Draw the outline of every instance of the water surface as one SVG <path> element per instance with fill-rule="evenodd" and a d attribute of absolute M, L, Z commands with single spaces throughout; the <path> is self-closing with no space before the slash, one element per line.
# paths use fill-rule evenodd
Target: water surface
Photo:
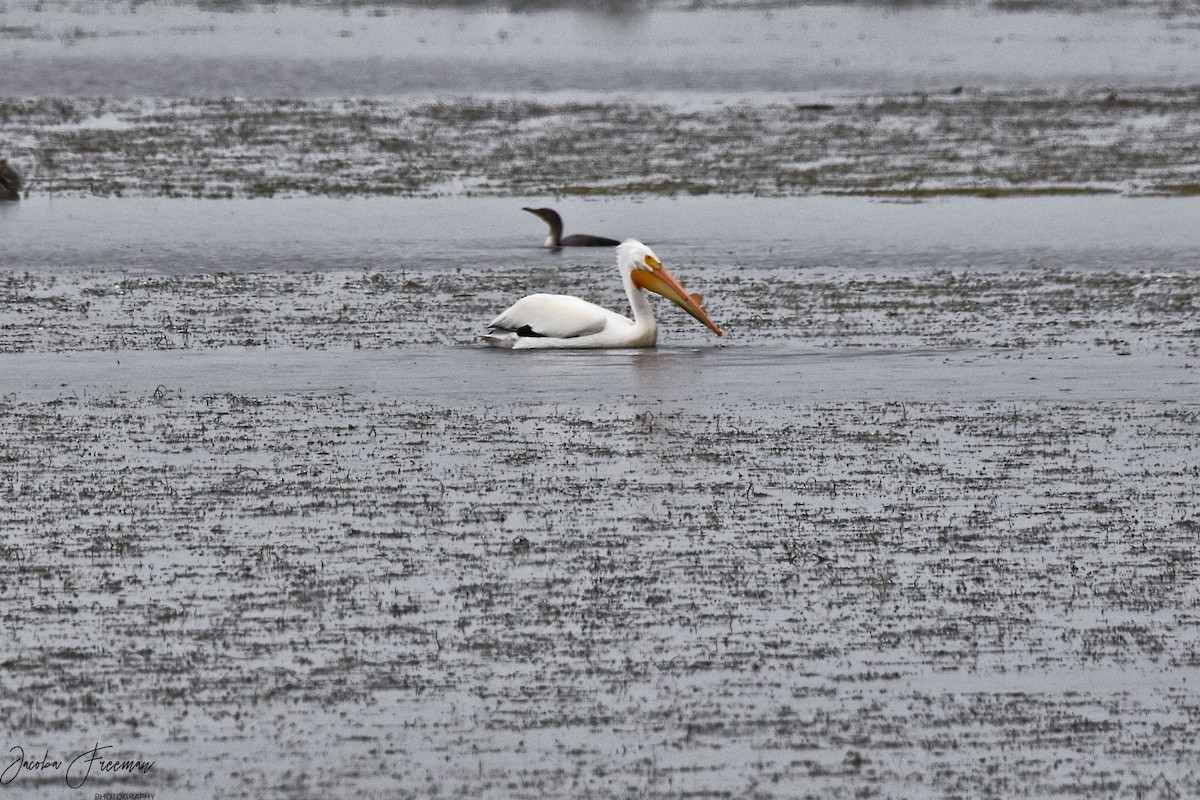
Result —
<path fill-rule="evenodd" d="M 1200 200 L 1181 198 L 1062 197 L 933 200 L 919 203 L 887 202 L 858 198 L 785 198 L 701 197 L 587 201 L 540 198 L 340 199 L 316 198 L 215 200 L 56 198 L 35 197 L 25 202 L 0 206 L 0 221 L 6 242 L 3 266 L 13 269 L 113 268 L 183 274 L 223 271 L 330 270 L 477 270 L 581 263 L 607 267 L 613 251 L 601 248 L 543 249 L 547 226 L 521 207 L 553 205 L 563 214 L 567 231 L 643 240 L 684 274 L 693 265 L 737 273 L 748 268 L 790 271 L 820 268 L 893 272 L 935 269 L 1022 269 L 1032 265 L 1086 271 L 1118 268 L 1148 271 L 1192 271 L 1200 261 L 1200 239 L 1194 225 Z"/>
<path fill-rule="evenodd" d="M 582 796 L 827 795 L 1064 797 L 1196 793 L 1197 583 L 1200 275 L 1194 199 L 1096 197 L 887 203 L 845 198 L 557 201 L 572 230 L 646 238 L 729 333 L 722 340 L 663 302 L 659 348 L 645 351 L 518 353 L 482 348 L 476 336 L 496 311 L 530 290 L 568 291 L 623 308 L 610 249 L 544 250 L 544 225 L 519 208 L 543 199 L 176 200 L 37 198 L 0 208 L 0 545 L 9 570 L 0 588 L 6 691 L 0 699 L 8 740 L 70 759 L 78 741 L 112 743 L 115 756 L 156 761 L 148 777 L 98 777 L 88 790 L 199 798 Z M 21 775 L 21 797 L 61 798 L 61 784 Z"/>
<path fill-rule="evenodd" d="M 0 41 L 0 67 L 6 95 L 270 96 L 392 96 L 415 93 L 544 92 L 837 92 L 937 90 L 964 84 L 988 87 L 1186 85 L 1200 70 L 1195 28 L 1144 7 L 1082 14 L 1055 12 L 1024 14 L 967 6 L 899 8 L 871 4 L 805 6 L 764 10 L 746 9 L 651 10 L 614 14 L 559 10 L 530 13 L 409 8 L 325 10 L 285 5 L 258 6 L 235 14 L 166 4 L 108 4 L 86 10 L 8 3 L 0 17 L 6 34 Z"/>

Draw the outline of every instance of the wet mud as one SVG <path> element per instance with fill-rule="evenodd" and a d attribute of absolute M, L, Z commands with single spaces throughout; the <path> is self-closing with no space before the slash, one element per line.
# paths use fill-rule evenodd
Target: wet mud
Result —
<path fill-rule="evenodd" d="M 625 3 L 586 3 L 608 13 L 584 18 L 493 11 L 447 20 L 397 4 L 0 4 L 0 150 L 23 174 L 29 198 L 0 211 L 0 794 L 49 800 L 125 792 L 164 798 L 719 798 L 878 797 L 1182 798 L 1200 796 L 1200 284 L 1194 228 L 1200 96 L 1188 83 L 1194 11 L 1179 3 L 1108 3 L 1093 17 L 1071 2 L 862 5 L 870 10 L 769 6 L 735 30 L 722 12 L 632 13 Z M 644 237 L 697 292 L 728 335 L 719 342 L 674 309 L 660 309 L 660 348 L 644 352 L 511 354 L 479 347 L 482 324 L 523 293 L 568 292 L 623 310 L 610 259 L 542 251 L 544 230 L 519 209 L 532 196 L 567 210 L 571 229 Z M 65 763 L 93 749 L 153 767 L 92 772 L 83 786 Z M 612 40 L 653 41 L 614 61 Z M 658 33 L 682 22 L 700 26 L 696 39 Z M 899 11 L 913 36 L 894 49 Z"/>
<path fill-rule="evenodd" d="M 160 765 L 141 784 L 171 796 L 307 797 L 330 791 L 413 796 L 749 796 L 848 795 L 1141 796 L 1156 784 L 1196 792 L 1196 457 L 1200 409 L 1139 402 L 814 404 L 715 403 L 704 413 L 632 401 L 624 407 L 503 404 L 474 410 L 351 395 L 186 394 L 140 386 L 136 391 L 31 402 L 3 397 L 6 583 L 3 598 L 12 641 L 4 662 L 8 735 L 54 748 L 86 731 Z"/>
<path fill-rule="evenodd" d="M 661 352 L 525 359 L 478 349 L 462 319 L 482 319 L 526 274 L 488 275 L 497 295 L 469 293 L 482 276 L 347 272 L 176 276 L 86 272 L 6 275 L 0 297 L 6 389 L 0 393 L 0 489 L 6 570 L 0 593 L 5 632 L 3 712 L 9 738 L 33 752 L 107 743 L 156 765 L 146 776 L 92 778 L 104 791 L 148 789 L 166 797 L 410 797 L 1187 796 L 1197 792 L 1200 469 L 1195 276 L 1062 271 L 895 277 L 853 274 L 760 281 L 699 275 L 722 300 L 732 343 L 718 352 L 689 325 L 667 318 Z M 915 359 L 892 374 L 926 373 L 940 391 L 887 384 L 878 362 L 853 360 L 882 350 Z M 35 797 L 61 797 L 60 774 L 24 775 L 17 785 Z M 303 388 L 333 362 L 353 365 L 322 388 Z M 654 387 L 670 366 L 688 376 L 673 394 Z M 410 371 L 386 361 L 406 352 L 433 366 Z M 849 362 L 840 373 L 811 360 L 820 351 Z M 1013 375 L 1010 364 L 1041 362 L 1036 379 Z M 1098 370 L 1083 383 L 1066 378 L 1089 362 Z"/>
<path fill-rule="evenodd" d="M 452 98 L 429 102 L 401 100 L 148 100 L 78 99 L 0 100 L 0 115 L 12 162 L 23 165 L 28 193 L 124 197 L 393 196 L 666 196 L 708 194 L 791 196 L 827 193 L 916 198 L 950 195 L 998 196 L 1075 193 L 1195 195 L 1200 192 L 1194 143 L 1200 126 L 1200 95 L 1193 89 L 1019 91 L 947 90 L 840 99 L 820 103 L 768 101 L 705 104 Z"/>
<path fill-rule="evenodd" d="M 433 272 L 394 270 L 174 275 L 96 271 L 58 275 L 35 273 L 0 274 L 0 354 L 102 351 L 198 351 L 235 347 L 306 350 L 387 349 L 417 345 L 468 346 L 476 342 L 483 323 L 519 296 L 537 291 L 585 294 L 606 307 L 623 308 L 626 302 L 613 280 L 597 287 L 597 268 L 588 262 L 530 269 L 526 255 L 519 265 L 476 271 Z M 1131 272 L 1040 269 L 939 271 L 911 274 L 823 271 L 790 274 L 723 265 L 688 267 L 689 283 L 702 287 L 716 306 L 731 347 L 787 345 L 824 349 L 984 348 L 1020 354 L 1078 350 L 1130 355 L 1180 356 L 1185 364 L 1200 356 L 1197 321 L 1200 276 L 1189 272 Z M 705 333 L 668 309 L 662 312 L 663 342 L 688 345 L 711 344 Z"/>

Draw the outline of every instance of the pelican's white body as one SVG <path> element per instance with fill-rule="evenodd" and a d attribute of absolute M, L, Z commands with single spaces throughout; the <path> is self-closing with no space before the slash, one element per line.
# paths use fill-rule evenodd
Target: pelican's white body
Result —
<path fill-rule="evenodd" d="M 574 296 L 539 293 L 522 298 L 495 318 L 488 326 L 489 332 L 480 338 L 493 347 L 517 349 L 635 348 L 655 346 L 657 338 L 657 327 L 649 300 L 642 288 L 646 287 L 681 305 L 720 335 L 720 331 L 702 311 L 699 295 L 689 295 L 646 245 L 630 238 L 617 246 L 617 263 L 633 315 L 631 319 Z"/>
<path fill-rule="evenodd" d="M 493 330 L 481 338 L 491 346 L 518 349 L 538 349 L 652 347 L 656 344 L 657 326 L 644 293 L 626 278 L 635 319 L 631 319 L 574 296 L 541 293 L 524 297 L 498 316 L 489 326 Z M 526 326 L 543 333 L 539 336 L 522 336 L 515 331 Z"/>
<path fill-rule="evenodd" d="M 617 263 L 633 314 L 631 319 L 574 296 L 539 293 L 522 298 L 495 318 L 489 325 L 489 333 L 481 338 L 491 346 L 516 349 L 541 349 L 650 347 L 656 345 L 657 327 L 648 298 L 633 282 L 631 271 L 651 250 L 639 242 L 629 239 L 617 247 Z M 521 329 L 534 330 L 538 335 L 519 335 Z"/>

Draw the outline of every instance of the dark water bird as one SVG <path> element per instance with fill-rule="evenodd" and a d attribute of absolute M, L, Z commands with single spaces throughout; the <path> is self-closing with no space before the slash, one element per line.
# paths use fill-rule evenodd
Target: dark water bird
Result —
<path fill-rule="evenodd" d="M 678 305 L 719 336 L 724 335 L 703 309 L 701 295 L 689 293 L 644 243 L 630 239 L 620 244 L 616 251 L 619 272 L 632 309 L 633 320 L 574 296 L 549 294 L 535 294 L 522 298 L 495 318 L 488 326 L 489 332 L 480 338 L 492 347 L 519 349 L 621 348 L 650 347 L 656 344 L 657 327 L 649 300 L 643 290 L 658 294 Z"/>
<path fill-rule="evenodd" d="M 0 159 L 0 201 L 5 200 L 20 200 L 21 180 L 19 174 L 9 166 L 5 159 Z"/>
<path fill-rule="evenodd" d="M 548 248 L 555 248 L 565 246 L 607 246 L 614 247 L 621 243 L 616 240 L 585 234 L 575 234 L 563 237 L 563 224 L 561 216 L 554 210 L 550 208 L 531 208 L 525 207 L 524 210 L 539 217 L 550 226 L 550 234 L 546 241 L 544 246 Z"/>

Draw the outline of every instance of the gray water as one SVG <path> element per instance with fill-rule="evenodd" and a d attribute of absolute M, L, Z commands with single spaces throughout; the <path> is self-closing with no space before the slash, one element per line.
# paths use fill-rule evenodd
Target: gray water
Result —
<path fill-rule="evenodd" d="M 169 4 L 103 4 L 77 14 L 73 8 L 18 2 L 0 7 L 0 95 L 210 96 L 390 96 L 414 94 L 590 92 L 685 93 L 818 93 L 940 90 L 963 84 L 985 87 L 1156 86 L 1188 85 L 1200 71 L 1196 31 L 1188 19 L 1159 15 L 1154 8 L 1132 8 L 1080 14 L 1061 11 L 1008 13 L 981 6 L 808 5 L 773 9 L 660 9 L 611 14 L 565 10 L 526 13 L 492 10 L 351 7 L 337 11 L 282 5 L 253 6 L 236 14 Z"/>
<path fill-rule="evenodd" d="M 1118 268 L 1148 271 L 1192 271 L 1200 261 L 1197 200 L 1174 198 L 1066 197 L 937 200 L 915 204 L 852 198 L 766 198 L 720 197 L 595 201 L 557 201 L 552 198 L 332 199 L 324 198 L 207 200 L 50 198 L 36 197 L 21 203 L 0 205 L 0 222 L 6 244 L 0 267 L 46 271 L 104 268 L 177 274 L 290 270 L 479 270 L 580 262 L 608 267 L 613 253 L 605 248 L 545 251 L 546 226 L 521 206 L 554 205 L 563 216 L 567 231 L 639 239 L 651 245 L 670 264 L 685 272 L 690 267 L 797 271 L 818 268 L 901 273 L 914 270 L 979 268 L 1004 271 L 1036 265 L 1086 271 Z"/>
<path fill-rule="evenodd" d="M 1187 317 L 1200 259 L 1196 200 L 1098 196 L 892 203 L 855 198 L 697 198 L 558 202 L 570 230 L 644 239 L 689 287 L 699 291 L 728 335 L 718 340 L 664 302 L 657 307 L 664 328 L 658 352 L 534 354 L 520 359 L 478 348 L 476 338 L 493 315 L 523 294 L 544 290 L 576 294 L 626 312 L 610 248 L 543 248 L 544 223 L 521 210 L 522 200 L 497 198 L 214 200 L 40 198 L 0 207 L 6 245 L 2 265 L 14 288 L 32 282 L 10 298 L 8 348 L 34 350 L 5 357 L 6 386 L 34 391 L 161 384 L 202 393 L 231 392 L 246 384 L 264 391 L 380 391 L 469 407 L 532 392 L 574 403 L 633 392 L 688 404 L 710 393 L 732 398 L 749 387 L 760 401 L 837 399 L 918 400 L 938 396 L 972 403 L 1002 397 L 1039 401 L 1058 398 L 1188 400 L 1195 390 Z M 122 328 L 136 338 L 101 358 L 70 351 L 100 346 Z M 22 290 L 46 297 L 32 315 L 20 302 Z M 240 341 L 271 343 L 263 331 L 275 331 L 276 347 L 229 348 Z M 1174 303 L 1167 317 L 1147 319 L 1153 308 Z M 195 349 L 203 325 L 213 344 Z M 702 385 L 686 380 L 693 370 L 705 373 Z M 238 309 L 236 317 L 222 321 L 225 306 Z"/>
<path fill-rule="evenodd" d="M 692 796 L 704 792 L 786 799 L 808 793 L 956 797 L 968 786 L 989 795 L 1042 797 L 1197 790 L 1194 738 L 1197 553 L 1198 241 L 1195 200 L 1098 197 L 886 203 L 840 198 L 556 202 L 572 231 L 643 236 L 728 332 L 722 339 L 660 302 L 660 347 L 645 351 L 512 353 L 478 345 L 485 321 L 523 293 L 549 288 L 623 308 L 611 249 L 544 250 L 544 226 L 514 199 L 205 201 L 36 198 L 0 208 L 0 524 L 9 576 L 0 583 L 6 742 L 65 761 L 98 742 L 116 758 L 154 760 L 148 775 L 94 775 L 86 790 L 192 797 Z M 22 796 L 61 798 L 62 769 L 13 779 Z"/>
<path fill-rule="evenodd" d="M 890 203 L 847 198 L 507 199 L 194 200 L 55 198 L 36 195 L 0 208 L 0 592 L 3 745 L 67 760 L 97 743 L 156 764 L 147 775 L 94 774 L 85 790 L 193 798 L 410 797 L 1191 796 L 1200 791 L 1197 731 L 1200 437 L 1200 239 L 1196 199 L 1085 197 Z M 236 15 L 154 4 L 63 7 L 0 5 L 0 94 L 187 94 L 662 93 L 677 108 L 722 92 L 808 95 L 958 86 L 1182 85 L 1198 74 L 1194 27 L 1149 10 L 1023 15 L 968 8 L 810 8 L 605 15 L 267 7 Z M 624 309 L 611 250 L 543 250 L 544 227 L 520 206 L 556 205 L 571 231 L 644 239 L 728 332 L 722 340 L 660 302 L 660 347 L 645 351 L 514 353 L 484 349 L 476 338 L 494 313 L 530 290 L 564 291 Z M 61 768 L 9 783 L 23 797 L 64 797 Z"/>

